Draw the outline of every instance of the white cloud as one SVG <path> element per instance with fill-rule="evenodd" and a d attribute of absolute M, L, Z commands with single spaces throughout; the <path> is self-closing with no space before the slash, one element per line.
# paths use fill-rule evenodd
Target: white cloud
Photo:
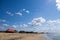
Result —
<path fill-rule="evenodd" d="M 14 11 L 14 15 L 12 12 L 8 11 L 6 13 L 11 16 L 14 16 L 15 14 L 21 16 L 22 16 L 24 12 L 29 13 L 30 13 L 30 11 L 26 9 L 22 9 L 22 10 L 15 12 Z"/>
<path fill-rule="evenodd" d="M 29 29 L 27 27 L 29 26 L 26 24 L 20 24 L 19 27 L 20 25 L 20 30 L 24 30 L 25 31 Z"/>
<path fill-rule="evenodd" d="M 28 13 L 29 15 L 30 11 L 26 9 L 22 9 L 22 11 L 19 11 L 14 14 L 16 14 L 22 16 L 24 12 Z"/>
<path fill-rule="evenodd" d="M 55 19 L 57 20 L 48 20 L 47 23 L 52 24 L 60 24 L 60 19 Z"/>
<path fill-rule="evenodd" d="M 12 13 L 8 11 L 6 13 L 10 15 Z"/>
<path fill-rule="evenodd" d="M 13 25 L 10 27 L 17 28 L 17 25 Z"/>
<path fill-rule="evenodd" d="M 22 16 L 22 13 L 20 12 L 15 13 L 20 16 Z"/>
<path fill-rule="evenodd" d="M 48 27 L 51 29 L 48 31 L 53 32 L 59 32 L 60 30 L 60 19 L 55 19 L 57 20 L 49 20 L 47 21 Z"/>
<path fill-rule="evenodd" d="M 22 13 L 23 12 L 30 13 L 30 11 L 26 9 L 23 9 Z"/>
<path fill-rule="evenodd" d="M 60 9 L 60 0 L 56 0 L 56 6 L 59 11 Z"/>
<path fill-rule="evenodd" d="M 27 27 L 29 25 L 25 24 L 21 24 L 20 27 Z"/>
<path fill-rule="evenodd" d="M 24 11 L 27 13 L 30 13 L 30 11 L 28 10 Z"/>
<path fill-rule="evenodd" d="M 2 22 L 6 22 L 6 20 L 2 20 Z"/>
<path fill-rule="evenodd" d="M 49 27 L 42 27 L 38 26 L 40 27 L 34 27 L 34 31 L 37 32 L 48 32 L 49 31 Z"/>
<path fill-rule="evenodd" d="M 6 22 L 6 20 L 2 19 L 4 20 L 0 19 L 0 22 Z"/>
<path fill-rule="evenodd" d="M 60 0 L 56 0 L 56 2 L 60 2 Z"/>
<path fill-rule="evenodd" d="M 23 9 L 24 12 L 26 9 Z"/>
<path fill-rule="evenodd" d="M 10 25 L 6 24 L 2 24 L 2 26 L 6 26 L 6 27 Z"/>
<path fill-rule="evenodd" d="M 46 20 L 44 18 L 40 17 L 39 18 L 35 18 L 29 23 L 28 24 L 35 26 L 40 26 L 44 23 L 45 23 Z"/>
<path fill-rule="evenodd" d="M 27 24 L 32 25 L 33 25 L 32 29 L 34 30 L 32 31 L 43 32 L 54 32 L 52 33 L 56 32 L 55 33 L 60 31 L 60 19 L 52 20 L 47 20 L 42 17 L 37 17 L 39 18 L 35 18 L 29 23 Z"/>
<path fill-rule="evenodd" d="M 13 16 L 15 15 L 10 12 L 8 10 L 6 13 L 11 16 Z"/>

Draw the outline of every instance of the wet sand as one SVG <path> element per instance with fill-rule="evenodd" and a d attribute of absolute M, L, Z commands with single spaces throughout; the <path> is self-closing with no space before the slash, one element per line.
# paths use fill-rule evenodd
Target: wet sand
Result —
<path fill-rule="evenodd" d="M 0 40 L 45 40 L 44 36 L 42 35 L 44 34 L 39 34 L 27 33 L 29 34 L 25 33 L 0 33 Z"/>

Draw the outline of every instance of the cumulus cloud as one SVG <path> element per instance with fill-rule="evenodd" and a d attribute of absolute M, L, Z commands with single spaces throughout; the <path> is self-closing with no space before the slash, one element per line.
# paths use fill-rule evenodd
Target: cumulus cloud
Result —
<path fill-rule="evenodd" d="M 47 23 L 50 24 L 60 24 L 60 19 L 55 19 L 57 20 L 48 20 Z"/>
<path fill-rule="evenodd" d="M 26 9 L 23 9 L 22 12 L 30 13 L 30 11 Z"/>
<path fill-rule="evenodd" d="M 2 20 L 2 22 L 6 22 L 6 20 Z"/>
<path fill-rule="evenodd" d="M 24 12 L 26 9 L 23 9 Z"/>
<path fill-rule="evenodd" d="M 52 33 L 56 32 L 55 33 L 60 31 L 60 19 L 52 20 L 46 20 L 46 19 L 42 17 L 37 17 L 39 18 L 33 18 L 32 21 L 27 24 L 22 24 L 18 25 L 18 27 L 20 27 L 20 30 L 30 31 L 39 32 L 54 32 Z M 17 25 L 13 25 L 14 28 L 18 28 L 17 27 Z M 32 25 L 34 26 L 31 26 Z"/>
<path fill-rule="evenodd" d="M 3 26 L 10 26 L 7 24 L 3 24 Z"/>
<path fill-rule="evenodd" d="M 34 31 L 37 32 L 49 32 L 49 30 L 50 32 L 49 27 L 43 27 L 37 26 L 39 27 L 34 27 Z"/>
<path fill-rule="evenodd" d="M 11 16 L 13 16 L 15 15 L 10 12 L 8 10 L 6 13 Z"/>
<path fill-rule="evenodd" d="M 57 32 L 60 31 L 60 19 L 55 19 L 57 20 L 49 20 L 47 21 L 48 27 L 51 29 L 49 31 L 53 32 Z"/>
<path fill-rule="evenodd" d="M 28 10 L 24 11 L 27 13 L 30 13 L 30 11 Z"/>
<path fill-rule="evenodd" d="M 24 12 L 29 13 L 30 13 L 30 11 L 26 9 L 21 9 L 23 10 L 20 10 L 16 12 L 14 12 L 14 15 L 12 12 L 8 11 L 6 13 L 11 16 L 14 16 L 15 14 L 21 16 L 22 16 Z"/>
<path fill-rule="evenodd" d="M 16 14 L 20 16 L 24 16 L 23 15 L 24 12 L 29 13 L 30 13 L 29 10 L 23 9 L 21 10 L 23 11 L 19 11 L 14 14 Z"/>
<path fill-rule="evenodd" d="M 39 18 L 33 18 L 33 20 L 27 24 L 32 25 L 33 25 L 32 29 L 34 30 L 32 31 L 41 32 L 54 32 L 52 33 L 56 32 L 55 33 L 60 31 L 60 19 L 52 20 L 46 20 L 46 19 L 42 17 L 37 17 Z"/>
<path fill-rule="evenodd" d="M 29 26 L 26 24 L 21 24 L 19 25 L 20 29 L 20 30 L 24 30 L 25 31 L 29 30 L 27 27 Z"/>
<path fill-rule="evenodd" d="M 12 25 L 11 27 L 13 28 L 17 28 L 17 25 Z"/>
<path fill-rule="evenodd" d="M 60 9 L 60 0 L 56 0 L 56 6 L 59 11 Z"/>
<path fill-rule="evenodd" d="M 20 27 L 27 27 L 29 25 L 25 24 L 20 24 Z"/>
<path fill-rule="evenodd" d="M 0 19 L 0 22 L 6 22 L 6 20 L 2 19 Z"/>
<path fill-rule="evenodd" d="M 9 27 L 9 25 L 5 23 L 5 24 L 0 25 L 2 27 Z"/>
<path fill-rule="evenodd" d="M 29 23 L 28 24 L 35 26 L 41 26 L 46 20 L 42 17 L 38 17 L 40 18 L 35 18 Z"/>
<path fill-rule="evenodd" d="M 22 16 L 22 13 L 20 12 L 15 13 L 20 16 Z"/>

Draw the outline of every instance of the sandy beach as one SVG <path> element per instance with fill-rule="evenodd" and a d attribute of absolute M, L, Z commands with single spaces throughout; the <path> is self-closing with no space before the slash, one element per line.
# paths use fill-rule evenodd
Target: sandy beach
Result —
<path fill-rule="evenodd" d="M 27 33 L 29 34 L 25 33 L 0 33 L 0 40 L 45 40 L 44 36 L 42 35 L 44 34 L 39 34 Z"/>

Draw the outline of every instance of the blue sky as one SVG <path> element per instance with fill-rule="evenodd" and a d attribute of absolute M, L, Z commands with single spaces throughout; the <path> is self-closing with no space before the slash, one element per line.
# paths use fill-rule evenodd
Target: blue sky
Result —
<path fill-rule="evenodd" d="M 59 28 L 59 25 L 57 25 L 57 24 L 60 24 L 59 22 L 60 22 L 60 4 L 59 3 L 60 3 L 60 0 L 0 0 L 0 28 L 1 28 L 1 30 L 5 30 L 9 28 L 13 27 L 13 29 L 16 29 L 16 30 L 26 30 L 27 31 L 28 30 L 28 31 L 48 31 L 49 28 L 53 28 L 54 29 L 55 27 L 54 25 L 56 25 L 57 29 Z M 53 26 L 53 27 L 50 27 L 50 26 Z M 42 20 L 44 20 L 42 21 Z M 42 29 L 44 29 L 42 30 Z M 56 24 L 55 24 L 56 23 Z M 53 24 L 53 25 L 52 25 Z M 57 26 L 58 26 L 58 27 Z M 40 30 L 41 29 L 41 30 Z M 46 29 L 47 29 L 47 30 Z"/>

